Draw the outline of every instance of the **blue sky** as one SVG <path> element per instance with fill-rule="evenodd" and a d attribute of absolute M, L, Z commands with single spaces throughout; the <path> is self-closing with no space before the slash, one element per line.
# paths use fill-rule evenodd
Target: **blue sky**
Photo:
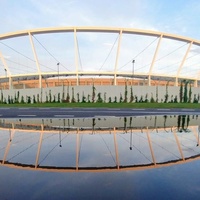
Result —
<path fill-rule="evenodd" d="M 102 26 L 125 27 L 129 27 L 143 29 L 157 30 L 157 31 L 173 33 L 190 37 L 200 39 L 199 30 L 199 20 L 200 2 L 195 0 L 178 0 L 174 1 L 162 0 L 97 0 L 30 0 L 0 0 L 1 4 L 0 21 L 1 26 L 0 33 L 3 33 L 12 31 L 28 29 L 44 27 L 71 26 Z"/>
<path fill-rule="evenodd" d="M 199 24 L 200 2 L 196 0 L 178 0 L 174 1 L 164 0 L 18 0 L 0 0 L 1 5 L 0 12 L 0 34 L 17 31 L 38 28 L 72 26 L 84 26 L 119 27 L 152 30 L 160 32 L 170 33 L 200 40 L 200 28 Z M 85 34 L 82 36 L 78 35 L 80 55 L 79 65 L 79 69 L 91 70 L 92 69 L 113 70 L 115 60 L 117 45 L 116 39 L 117 35 L 108 36 L 105 34 L 99 38 L 93 34 Z M 33 38 L 38 52 L 40 63 L 47 66 L 45 71 L 55 68 L 57 60 L 47 60 L 48 53 L 41 46 L 38 41 L 45 46 L 51 54 L 53 54 L 63 65 L 60 70 L 74 69 L 73 39 L 73 35 L 69 36 L 72 39 L 67 39 L 65 34 L 60 39 L 60 43 L 58 37 L 51 38 L 40 36 Z M 135 64 L 136 71 L 141 69 L 145 72 L 149 69 L 151 61 L 157 42 L 154 38 L 142 38 L 139 40 L 136 36 L 128 39 L 124 37 L 122 41 L 122 47 L 121 60 L 119 60 L 119 68 L 127 71 L 131 71 L 131 60 L 148 46 L 152 42 L 152 49 L 148 48 L 146 55 L 142 54 Z M 18 73 L 21 65 L 32 67 L 31 71 L 36 70 L 34 61 L 31 65 L 31 59 L 34 59 L 30 46 L 29 39 L 22 42 L 19 37 L 10 41 L 5 41 L 10 48 L 0 44 L 0 49 L 4 57 L 8 59 L 7 64 L 13 69 L 13 73 Z M 180 44 L 173 42 L 172 46 L 166 45 L 167 41 L 163 41 L 163 45 L 164 49 L 158 57 L 159 63 L 155 66 L 155 70 L 169 72 L 168 66 L 171 68 L 171 73 L 176 73 L 176 70 L 179 66 L 187 48 L 187 44 Z M 182 73 L 187 75 L 189 67 L 195 66 L 194 75 L 199 67 L 196 64 L 200 62 L 195 58 L 193 61 L 189 60 L 187 64 L 187 70 Z M 14 55 L 11 48 L 31 58 L 25 61 L 20 55 Z M 172 56 L 167 58 L 168 65 L 165 60 L 159 59 L 171 54 L 172 50 L 177 53 Z M 58 55 L 55 46 L 62 48 L 58 51 L 66 54 L 64 56 Z M 200 48 L 194 47 L 191 52 L 200 52 Z M 3 66 L 0 61 L 0 73 L 4 73 Z M 107 59 L 105 65 L 103 64 L 110 52 L 109 60 Z M 128 62 L 127 69 L 122 66 Z M 64 49 L 68 43 L 68 50 Z M 92 49 L 93 45 L 98 48 Z M 134 51 L 130 50 L 134 46 Z M 28 71 L 28 67 L 23 69 Z"/>

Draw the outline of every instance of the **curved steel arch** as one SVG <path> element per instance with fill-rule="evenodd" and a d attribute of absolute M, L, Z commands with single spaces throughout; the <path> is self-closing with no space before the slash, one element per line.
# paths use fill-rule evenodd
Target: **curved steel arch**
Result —
<path fill-rule="evenodd" d="M 77 43 L 76 34 L 78 32 L 97 32 L 112 33 L 116 33 L 120 35 L 125 34 L 129 34 L 144 35 L 149 36 L 158 37 L 159 39 L 151 64 L 150 68 L 148 73 L 134 73 L 134 77 L 139 78 L 147 78 L 150 86 L 151 84 L 151 80 L 155 79 L 166 80 L 171 79 L 175 81 L 177 86 L 179 79 L 189 79 L 195 81 L 195 87 L 200 80 L 200 73 L 195 77 L 190 77 L 180 76 L 180 72 L 190 50 L 191 45 L 195 45 L 200 46 L 200 41 L 190 38 L 173 34 L 166 33 L 147 30 L 143 30 L 130 28 L 122 28 L 100 27 L 55 27 L 53 28 L 45 28 L 33 29 L 21 31 L 6 33 L 4 34 L 0 34 L 0 40 L 3 40 L 18 37 L 25 36 L 29 37 L 32 49 L 36 64 L 37 69 L 37 73 L 29 74 L 16 75 L 8 74 L 10 89 L 12 86 L 12 79 L 18 78 L 29 77 L 34 77 L 34 79 L 39 79 L 39 87 L 42 88 L 42 77 L 50 77 L 58 75 L 56 71 L 55 72 L 45 73 L 41 72 L 39 63 L 34 45 L 32 38 L 33 35 L 41 34 L 54 33 L 70 32 L 74 33 L 74 38 L 75 44 Z M 166 38 L 174 40 L 189 43 L 188 48 L 182 61 L 179 67 L 176 75 L 170 75 L 168 76 L 164 74 L 153 74 L 152 71 L 159 49 L 160 43 L 163 38 Z M 102 71 L 104 72 L 82 72 L 78 70 L 78 63 L 77 48 L 75 55 L 75 71 L 71 72 L 61 72 L 59 75 L 69 76 L 76 76 L 76 82 L 79 86 L 79 76 L 89 75 L 90 76 L 102 75 L 107 76 L 114 76 L 114 83 L 116 86 L 116 79 L 118 76 L 125 77 L 133 77 L 133 74 L 129 72 L 120 72 L 116 69 L 118 69 L 118 61 L 120 50 L 121 37 L 119 37 L 118 43 L 118 47 L 115 64 L 114 71 L 110 72 Z M 0 58 L 4 64 L 5 63 L 4 59 L 0 52 Z M 9 71 L 8 65 L 3 68 Z M 0 78 L 8 78 L 4 76 Z"/>
<path fill-rule="evenodd" d="M 129 34 L 134 34 L 152 36 L 159 37 L 162 35 L 163 38 L 167 38 L 181 41 L 188 42 L 194 42 L 192 43 L 200 46 L 200 41 L 190 38 L 173 34 L 166 33 L 153 31 L 148 30 L 144 30 L 129 28 L 119 28 L 99 27 L 55 27 L 53 28 L 47 28 L 33 29 L 20 31 L 7 33 L 3 34 L 0 34 L 0 40 L 17 37 L 23 36 L 27 36 L 30 34 L 29 33 L 33 35 L 40 34 L 51 33 L 70 32 L 75 32 L 73 31 L 80 32 L 95 32 L 120 33 L 120 30 L 122 33 Z"/>

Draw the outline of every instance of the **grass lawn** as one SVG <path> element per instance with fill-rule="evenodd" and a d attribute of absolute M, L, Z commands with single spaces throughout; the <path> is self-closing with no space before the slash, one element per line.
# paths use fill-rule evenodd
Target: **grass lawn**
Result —
<path fill-rule="evenodd" d="M 38 103 L 34 104 L 0 104 L 0 108 L 7 107 L 62 107 L 68 108 L 67 107 L 73 108 L 77 107 L 88 108 L 186 108 L 195 109 L 200 108 L 200 103 Z"/>

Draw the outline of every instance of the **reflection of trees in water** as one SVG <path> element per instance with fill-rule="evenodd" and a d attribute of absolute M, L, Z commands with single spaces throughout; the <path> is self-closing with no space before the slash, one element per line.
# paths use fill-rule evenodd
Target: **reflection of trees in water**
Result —
<path fill-rule="evenodd" d="M 128 118 L 124 117 L 124 127 L 125 133 L 127 130 L 127 119 Z"/>
<path fill-rule="evenodd" d="M 179 115 L 178 117 L 177 124 L 178 132 L 189 132 L 188 128 L 190 121 L 190 116 L 189 115 L 185 116 L 187 115 Z"/>
<path fill-rule="evenodd" d="M 95 120 L 95 118 L 93 118 L 92 121 L 92 129 L 94 133 L 96 123 Z"/>
<path fill-rule="evenodd" d="M 166 126 L 167 115 L 162 116 L 164 117 L 164 129 Z"/>
<path fill-rule="evenodd" d="M 129 126 L 131 129 L 132 125 L 132 117 L 130 117 Z"/>

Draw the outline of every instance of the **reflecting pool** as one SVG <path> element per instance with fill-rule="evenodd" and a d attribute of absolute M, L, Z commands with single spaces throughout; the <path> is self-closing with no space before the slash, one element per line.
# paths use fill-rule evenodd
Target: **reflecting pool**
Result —
<path fill-rule="evenodd" d="M 198 199 L 200 188 L 199 171 L 200 159 L 200 152 L 199 139 L 200 125 L 199 116 L 184 115 L 174 116 L 115 117 L 84 118 L 48 119 L 0 119 L 0 199 L 97 199 L 190 199 Z"/>

